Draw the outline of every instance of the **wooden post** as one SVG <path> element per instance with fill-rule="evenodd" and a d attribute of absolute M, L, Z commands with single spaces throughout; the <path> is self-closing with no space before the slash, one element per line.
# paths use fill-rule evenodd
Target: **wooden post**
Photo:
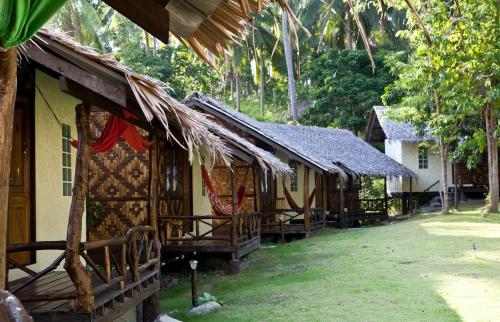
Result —
<path fill-rule="evenodd" d="M 348 223 L 347 214 L 344 214 L 344 179 L 342 175 L 342 174 L 338 173 L 340 183 L 339 192 L 339 199 L 340 213 L 339 215 L 341 219 L 341 221 L 344 221 L 344 228 L 347 229 Z"/>
<path fill-rule="evenodd" d="M 85 201 L 88 191 L 88 168 L 91 149 L 90 142 L 90 125 L 89 121 L 90 109 L 90 105 L 78 104 L 76 107 L 76 123 L 78 134 L 78 140 L 79 144 L 76 161 L 72 200 L 71 205 L 68 223 L 65 262 L 64 267 L 74 284 L 76 289 L 77 301 L 76 307 L 78 311 L 90 312 L 93 306 L 94 300 L 92 289 L 92 283 L 90 275 L 84 268 L 80 260 L 79 252 L 81 239 L 83 215 L 85 206 Z"/>
<path fill-rule="evenodd" d="M 309 169 L 308 167 L 304 165 L 303 195 L 304 217 L 304 229 L 307 235 L 309 233 L 311 229 L 310 224 L 310 216 L 309 195 Z"/>
<path fill-rule="evenodd" d="M 16 48 L 12 48 L 5 51 L 0 51 L 0 289 L 6 289 L 6 273 L 7 269 L 6 260 L 7 255 L 6 252 L 7 236 L 8 214 L 9 182 L 12 141 L 12 132 L 13 124 L 17 77 L 16 73 L 17 67 L 17 53 Z"/>
<path fill-rule="evenodd" d="M 458 178 L 457 172 L 458 168 L 456 163 L 453 163 L 453 173 L 454 191 L 454 206 L 455 210 L 458 209 L 458 201 L 459 203 L 458 196 L 458 189 L 457 176 Z"/>
<path fill-rule="evenodd" d="M 410 181 L 409 194 L 409 211 L 410 215 L 413 214 L 412 199 L 413 201 L 412 190 L 412 177 L 410 177 Z"/>
<path fill-rule="evenodd" d="M 253 167 L 254 178 L 254 182 L 255 202 L 255 209 L 258 214 L 257 225 L 257 233 L 260 239 L 261 231 L 261 224 L 260 226 L 261 216 L 262 204 L 261 191 L 262 187 L 261 186 L 261 171 L 260 167 L 256 166 Z"/>
<path fill-rule="evenodd" d="M 233 163 L 231 167 L 231 176 L 232 206 L 232 218 L 231 222 L 232 226 L 231 233 L 232 233 L 231 238 L 231 245 L 236 247 L 237 246 L 238 234 L 238 219 L 237 198 L 236 175 L 236 167 L 234 163 Z"/>
<path fill-rule="evenodd" d="M 327 181 L 327 177 L 326 173 L 323 173 L 322 176 L 322 197 L 323 217 L 323 226 L 326 226 L 327 204 L 328 193 L 327 188 L 328 190 Z"/>
<path fill-rule="evenodd" d="M 387 216 L 388 212 L 388 201 L 387 184 L 387 177 L 384 177 L 384 201 L 385 213 Z"/>
<path fill-rule="evenodd" d="M 150 161 L 150 172 L 148 202 L 149 214 L 149 225 L 154 229 L 158 230 L 158 174 L 158 139 L 156 134 L 153 138 L 154 142 L 150 147 L 149 151 Z"/>

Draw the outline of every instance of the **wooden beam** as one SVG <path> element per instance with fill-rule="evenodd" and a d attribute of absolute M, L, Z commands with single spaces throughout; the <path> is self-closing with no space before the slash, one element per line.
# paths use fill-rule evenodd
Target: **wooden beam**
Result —
<path fill-rule="evenodd" d="M 157 2 L 152 0 L 131 1 L 123 0 L 104 0 L 107 4 L 128 18 L 149 33 L 167 45 L 170 30 L 169 13 L 165 8 Z"/>
<path fill-rule="evenodd" d="M 262 190 L 261 179 L 262 171 L 260 167 L 256 165 L 254 165 L 253 169 L 254 181 L 255 203 L 255 211 L 259 214 L 257 226 L 257 231 L 259 238 L 261 235 L 261 221 L 262 199 Z"/>
<path fill-rule="evenodd" d="M 109 112 L 120 117 L 124 118 L 124 109 L 139 117 L 139 120 L 131 119 L 127 119 L 127 121 L 144 129 L 151 130 L 152 128 L 151 124 L 146 120 L 142 112 L 139 108 L 130 108 L 135 105 L 135 102 L 130 102 L 130 100 L 124 105 L 117 104 L 108 98 L 93 91 L 93 90 L 82 85 L 65 77 L 61 76 L 59 79 L 60 87 L 61 91 L 101 109 Z"/>
<path fill-rule="evenodd" d="M 412 197 L 413 199 L 412 194 L 412 177 L 410 177 L 410 181 L 409 194 L 409 210 L 411 215 L 413 213 L 412 202 Z"/>
<path fill-rule="evenodd" d="M 306 233 L 310 231 L 310 216 L 309 195 L 309 168 L 306 166 L 304 166 L 304 172 L 303 189 L 303 193 L 304 221 L 304 228 L 306 232 Z"/>
<path fill-rule="evenodd" d="M 126 87 L 120 83 L 113 83 L 99 78 L 95 75 L 88 72 L 72 64 L 71 63 L 33 45 L 28 47 L 29 59 L 83 86 L 104 97 L 118 105 L 124 107 L 127 103 L 127 98 Z"/>
<path fill-rule="evenodd" d="M 91 312 L 94 303 L 94 299 L 92 289 L 92 282 L 90 274 L 85 269 L 80 260 L 80 245 L 82 232 L 83 216 L 85 205 L 85 201 L 88 191 L 88 169 L 91 149 L 90 142 L 90 123 L 89 119 L 91 106 L 80 104 L 76 106 L 76 121 L 79 143 L 75 168 L 75 176 L 67 232 L 66 254 L 64 267 L 74 284 L 78 301 L 76 305 L 78 310 L 85 312 Z"/>
<path fill-rule="evenodd" d="M 12 142 L 14 111 L 17 79 L 16 75 L 17 67 L 17 52 L 16 48 L 12 48 L 6 51 L 0 51 L 0 146 L 0 289 L 6 289 L 6 278 L 7 266 L 6 262 L 7 256 L 6 252 L 7 238 L 8 212 L 9 186 L 10 167 Z"/>

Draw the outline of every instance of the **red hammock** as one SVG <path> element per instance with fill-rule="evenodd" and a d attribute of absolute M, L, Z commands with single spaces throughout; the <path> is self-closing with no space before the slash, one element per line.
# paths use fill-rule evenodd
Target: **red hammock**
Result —
<path fill-rule="evenodd" d="M 291 208 L 291 209 L 296 210 L 300 210 L 304 208 L 299 206 L 298 205 L 293 198 L 291 194 L 288 190 L 284 181 L 282 182 L 284 194 L 287 201 Z M 312 191 L 308 199 L 309 207 L 311 207 L 314 200 L 316 191 L 316 186 Z"/>
<path fill-rule="evenodd" d="M 111 150 L 117 143 L 122 136 L 128 144 L 139 153 L 144 153 L 153 142 L 145 140 L 134 125 L 119 117 L 112 114 L 106 123 L 101 135 L 92 146 L 91 151 L 94 153 L 106 152 Z M 78 147 L 78 140 L 72 139 L 71 145 L 76 148 Z M 135 116 L 125 111 L 124 114 L 126 118 L 136 118 Z"/>
<path fill-rule="evenodd" d="M 207 170 L 204 164 L 201 164 L 202 177 L 205 183 L 206 189 L 208 192 L 208 196 L 214 212 L 218 216 L 232 216 L 232 203 L 225 206 L 223 205 L 221 200 L 220 200 L 211 180 Z M 245 181 L 243 184 L 239 186 L 237 193 L 237 211 L 240 212 L 243 207 L 244 196 L 245 190 Z"/>

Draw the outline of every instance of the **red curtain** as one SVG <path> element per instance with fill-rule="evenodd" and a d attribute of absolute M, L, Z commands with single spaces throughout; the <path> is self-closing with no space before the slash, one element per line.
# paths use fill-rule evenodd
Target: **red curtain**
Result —
<path fill-rule="evenodd" d="M 112 114 L 106 123 L 101 135 L 92 146 L 91 151 L 94 153 L 98 153 L 110 151 L 117 143 L 122 136 L 128 144 L 139 153 L 144 153 L 153 142 L 145 140 L 134 125 L 119 117 Z M 128 118 L 138 118 L 126 111 L 123 114 Z M 71 143 L 74 148 L 78 147 L 78 141 L 73 139 Z"/>

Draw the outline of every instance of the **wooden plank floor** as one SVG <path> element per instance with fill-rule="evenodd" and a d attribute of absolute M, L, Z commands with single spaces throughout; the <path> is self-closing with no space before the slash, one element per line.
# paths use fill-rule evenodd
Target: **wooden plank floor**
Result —
<path fill-rule="evenodd" d="M 50 294 L 67 293 L 75 293 L 75 288 L 73 283 L 65 271 L 53 271 L 14 294 L 20 298 L 34 296 L 34 295 L 41 296 Z M 45 321 L 45 319 L 40 317 L 45 315 L 50 316 L 54 316 L 60 313 L 68 313 L 75 317 L 79 322 L 82 317 L 82 321 L 93 320 L 90 313 L 85 313 L 71 312 L 69 300 L 57 300 L 53 301 L 41 301 L 31 302 L 21 301 L 29 313 Z M 94 309 L 113 299 L 117 292 L 122 294 L 124 290 L 120 290 L 117 283 L 113 285 L 104 285 L 96 274 L 92 271 L 92 282 L 95 300 L 95 305 Z M 141 274 L 141 280 L 146 280 L 155 275 L 155 271 L 146 271 Z M 9 283 L 9 288 L 12 289 L 24 281 L 26 279 L 21 279 Z M 159 280 L 156 285 L 148 286 L 145 289 L 159 289 Z M 141 302 L 144 294 L 133 292 L 133 297 L 141 297 Z M 130 273 L 129 274 L 126 285 L 132 283 Z M 117 273 L 113 272 L 113 276 Z"/>
<path fill-rule="evenodd" d="M 170 241 L 162 245 L 162 250 L 167 253 L 197 252 L 202 253 L 230 253 L 234 252 L 234 247 L 230 245 L 229 241 L 217 240 L 200 240 L 196 241 L 192 240 L 185 240 L 181 241 Z"/>

